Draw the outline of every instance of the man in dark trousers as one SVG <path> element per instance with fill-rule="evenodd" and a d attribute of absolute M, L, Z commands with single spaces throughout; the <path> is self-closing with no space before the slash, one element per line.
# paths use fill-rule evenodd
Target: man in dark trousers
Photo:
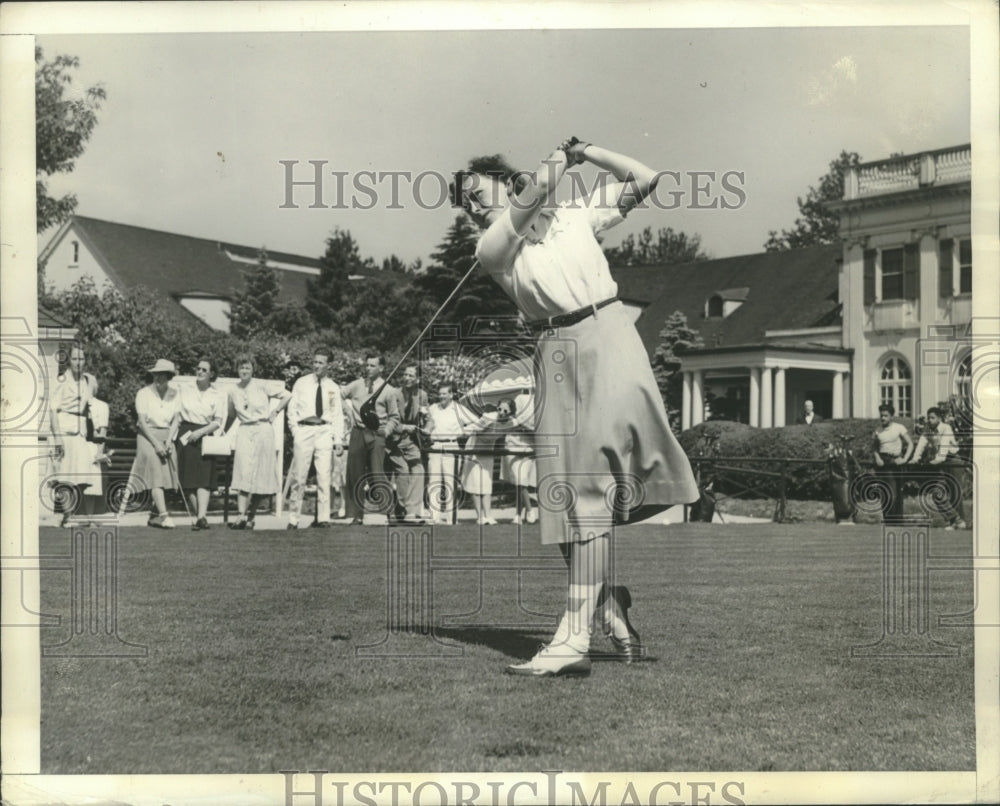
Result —
<path fill-rule="evenodd" d="M 414 523 L 423 523 L 421 512 L 423 508 L 425 480 L 424 456 L 419 443 L 418 432 L 424 425 L 429 403 L 427 394 L 420 387 L 417 365 L 409 365 L 403 372 L 399 403 L 401 422 L 398 431 L 389 438 L 389 462 L 396 479 L 397 492 L 394 516 L 396 520 Z"/>
<path fill-rule="evenodd" d="M 365 484 L 368 484 L 367 498 L 371 500 L 377 510 L 390 516 L 394 497 L 384 470 L 386 457 L 386 439 L 400 427 L 399 390 L 383 382 L 383 361 L 380 355 L 369 355 L 366 359 L 365 376 L 349 383 L 344 392 L 344 399 L 354 408 L 355 422 L 349 442 L 346 479 L 347 493 L 347 516 L 351 518 L 353 526 L 363 523 L 366 498 Z M 361 412 L 362 406 L 377 393 L 374 409 L 378 419 L 378 428 L 370 428 L 362 421 Z"/>

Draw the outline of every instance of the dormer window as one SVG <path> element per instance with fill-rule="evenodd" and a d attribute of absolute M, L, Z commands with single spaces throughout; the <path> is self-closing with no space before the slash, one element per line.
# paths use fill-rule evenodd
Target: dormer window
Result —
<path fill-rule="evenodd" d="M 707 297 L 704 310 L 705 318 L 724 318 L 729 316 L 745 302 L 748 296 L 749 288 L 741 287 L 716 291 Z"/>

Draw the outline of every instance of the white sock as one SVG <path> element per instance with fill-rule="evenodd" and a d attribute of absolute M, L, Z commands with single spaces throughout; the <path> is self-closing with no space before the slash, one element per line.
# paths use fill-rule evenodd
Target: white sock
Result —
<path fill-rule="evenodd" d="M 569 585 L 567 608 L 551 641 L 551 646 L 564 645 L 575 652 L 584 653 L 589 651 L 593 616 L 601 585 Z"/>

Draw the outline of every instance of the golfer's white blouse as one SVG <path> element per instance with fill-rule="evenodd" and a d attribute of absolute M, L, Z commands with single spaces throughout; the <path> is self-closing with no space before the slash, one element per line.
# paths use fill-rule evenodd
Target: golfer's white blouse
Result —
<path fill-rule="evenodd" d="M 541 215 L 552 215 L 552 223 L 540 242 L 533 242 L 530 235 L 520 236 L 514 231 L 509 206 L 479 240 L 476 253 L 484 268 L 502 287 L 530 321 L 572 311 L 617 296 L 617 286 L 611 276 L 607 261 L 595 234 L 624 220 L 616 204 L 622 185 L 610 185 L 604 193 L 596 192 L 590 200 L 575 199 Z"/>

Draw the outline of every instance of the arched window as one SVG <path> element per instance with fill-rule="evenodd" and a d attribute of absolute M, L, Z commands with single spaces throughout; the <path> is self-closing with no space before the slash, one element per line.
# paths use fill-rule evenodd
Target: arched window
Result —
<path fill-rule="evenodd" d="M 908 363 L 901 356 L 890 356 L 883 362 L 879 382 L 879 404 L 891 404 L 899 417 L 912 417 L 912 375 Z"/>

